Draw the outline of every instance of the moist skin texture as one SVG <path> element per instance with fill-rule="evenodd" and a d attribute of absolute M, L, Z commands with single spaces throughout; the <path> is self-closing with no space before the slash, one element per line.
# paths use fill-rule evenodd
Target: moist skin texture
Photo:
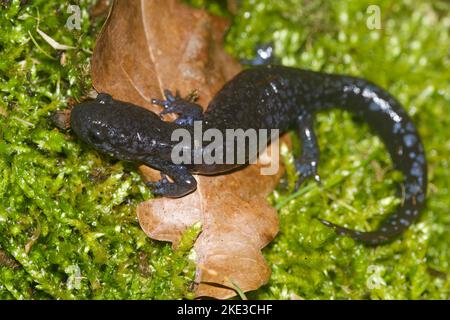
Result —
<path fill-rule="evenodd" d="M 313 115 L 317 112 L 337 107 L 349 111 L 362 118 L 381 139 L 387 148 L 396 169 L 403 173 L 404 179 L 401 190 L 402 202 L 397 211 L 388 218 L 375 232 L 359 232 L 335 225 L 325 220 L 320 221 L 326 225 L 332 227 L 340 234 L 348 235 L 365 243 L 373 245 L 389 241 L 396 237 L 416 219 L 425 200 L 427 180 L 426 160 L 423 145 L 415 127 L 398 101 L 383 89 L 364 79 L 341 75 L 323 73 L 286 67 L 269 65 L 252 68 L 243 71 L 227 83 L 215 96 L 204 113 L 199 105 L 166 91 L 166 100 L 152 100 L 165 108 L 160 114 L 175 113 L 179 117 L 173 122 L 163 121 L 157 114 L 135 105 L 113 99 L 109 94 L 100 93 L 96 100 L 83 103 L 74 107 L 71 116 L 71 126 L 80 139 L 101 152 L 108 153 L 121 160 L 145 164 L 161 171 L 162 177 L 161 181 L 148 183 L 155 194 L 170 197 L 180 197 L 196 190 L 196 181 L 192 174 L 219 174 L 246 164 L 193 164 L 174 164 L 171 160 L 172 149 L 179 142 L 171 140 L 174 129 L 185 129 L 193 133 L 194 121 L 202 121 L 203 131 L 212 128 L 217 129 L 225 134 L 225 129 L 279 129 L 281 134 L 290 130 L 296 130 L 302 143 L 301 155 L 296 161 L 296 169 L 299 175 L 296 187 L 309 177 L 320 181 L 317 171 L 320 153 L 313 127 Z M 189 155 L 194 159 L 193 147 Z M 224 142 L 224 150 L 230 147 Z M 246 163 L 249 159 L 246 149 Z"/>

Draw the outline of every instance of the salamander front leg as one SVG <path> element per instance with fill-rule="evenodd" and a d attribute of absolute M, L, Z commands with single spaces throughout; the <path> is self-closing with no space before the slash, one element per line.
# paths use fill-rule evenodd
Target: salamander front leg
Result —
<path fill-rule="evenodd" d="M 161 179 L 156 182 L 146 182 L 147 186 L 151 188 L 153 194 L 166 197 L 175 198 L 181 197 L 186 195 L 196 190 L 197 186 L 197 183 L 195 179 L 188 171 L 185 166 L 179 165 L 175 165 L 171 164 L 171 165 L 164 167 L 161 172 Z M 173 182 L 169 181 L 169 176 L 170 178 Z"/>
<path fill-rule="evenodd" d="M 183 99 L 180 95 L 178 90 L 174 96 L 170 90 L 164 90 L 166 100 L 152 99 L 152 103 L 160 106 L 164 107 L 164 111 L 160 112 L 160 116 L 171 113 L 174 113 L 178 115 L 178 117 L 175 121 L 176 124 L 189 126 L 193 125 L 194 121 L 198 121 L 203 119 L 203 110 L 201 106 L 195 103 L 196 95 L 194 94 L 189 95 L 187 98 Z"/>
<path fill-rule="evenodd" d="M 296 169 L 299 176 L 296 185 L 296 189 L 306 180 L 313 177 L 316 182 L 320 183 L 320 178 L 317 172 L 317 168 L 319 160 L 319 155 L 320 153 L 313 127 L 313 117 L 309 114 L 304 114 L 298 117 L 297 124 L 297 128 L 300 139 L 302 144 L 301 151 L 301 155 L 296 161 Z"/>

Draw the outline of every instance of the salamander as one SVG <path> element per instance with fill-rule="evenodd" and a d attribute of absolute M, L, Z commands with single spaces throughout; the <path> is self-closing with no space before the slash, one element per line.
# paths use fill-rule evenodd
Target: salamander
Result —
<path fill-rule="evenodd" d="M 351 230 L 322 219 L 322 223 L 335 229 L 338 234 L 347 235 L 370 245 L 374 245 L 390 241 L 402 232 L 417 218 L 425 200 L 427 181 L 427 168 L 424 148 L 416 128 L 400 103 L 386 91 L 372 82 L 356 77 L 318 72 L 282 66 L 265 65 L 246 69 L 227 82 L 211 101 L 205 111 L 191 99 L 184 99 L 165 90 L 165 100 L 154 99 L 153 103 L 163 107 L 159 115 L 144 108 L 126 102 L 113 99 L 109 94 L 100 93 L 96 99 L 76 105 L 71 111 L 71 127 L 80 139 L 101 152 L 111 154 L 118 159 L 145 164 L 162 172 L 161 181 L 148 183 L 155 194 L 170 197 L 180 197 L 196 190 L 196 181 L 192 174 L 221 174 L 246 164 L 194 164 L 176 164 L 172 161 L 171 153 L 176 143 L 170 138 L 175 129 L 182 128 L 192 131 L 195 123 L 201 121 L 204 129 L 213 128 L 223 131 L 227 129 L 277 129 L 282 133 L 292 130 L 297 132 L 302 144 L 301 154 L 295 161 L 298 177 L 297 188 L 305 179 L 313 178 L 318 181 L 319 148 L 313 126 L 315 113 L 338 107 L 351 112 L 363 119 L 382 140 L 389 153 L 395 168 L 403 173 L 404 179 L 401 186 L 402 201 L 396 212 L 387 218 L 377 230 L 368 232 Z M 178 116 L 175 121 L 163 121 L 162 115 L 172 113 Z"/>

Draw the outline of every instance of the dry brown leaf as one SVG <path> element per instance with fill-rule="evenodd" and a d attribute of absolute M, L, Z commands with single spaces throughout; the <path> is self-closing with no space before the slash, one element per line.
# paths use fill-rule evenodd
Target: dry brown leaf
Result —
<path fill-rule="evenodd" d="M 92 18 L 101 17 L 99 16 L 106 15 L 109 11 L 110 7 L 112 3 L 112 0 L 97 0 L 97 1 L 89 10 L 89 16 Z"/>
<path fill-rule="evenodd" d="M 100 92 L 108 92 L 116 99 L 127 101 L 146 107 L 153 111 L 160 111 L 150 102 L 152 98 L 161 98 L 163 89 L 178 89 L 184 96 L 197 88 L 200 96 L 199 103 L 205 106 L 226 81 L 239 72 L 240 67 L 222 48 L 223 35 L 228 23 L 224 19 L 212 16 L 203 10 L 193 9 L 175 0 L 132 1 L 120 0 L 115 2 L 109 17 L 97 41 L 92 63 L 94 87 Z M 214 177 L 196 176 L 198 183 L 197 191 L 185 197 L 177 199 L 161 198 L 142 202 L 137 209 L 138 219 L 143 229 L 151 238 L 172 242 L 175 248 L 186 228 L 198 221 L 202 222 L 203 230 L 194 247 L 197 256 L 196 295 L 226 298 L 236 295 L 236 290 L 230 289 L 234 284 L 244 291 L 255 290 L 268 281 L 270 271 L 261 253 L 261 249 L 273 239 L 278 231 L 278 218 L 275 210 L 267 203 L 266 198 L 278 181 L 281 173 L 274 176 L 260 176 L 260 166 L 252 165 L 233 173 Z M 153 176 L 154 170 L 141 166 L 142 170 L 147 177 Z"/>

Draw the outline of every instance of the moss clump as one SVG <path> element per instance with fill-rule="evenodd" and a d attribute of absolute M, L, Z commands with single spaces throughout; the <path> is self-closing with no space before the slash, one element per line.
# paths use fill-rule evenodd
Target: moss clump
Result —
<path fill-rule="evenodd" d="M 55 129 L 48 117 L 51 112 L 66 107 L 70 99 L 77 100 L 90 89 L 89 60 L 100 21 L 89 21 L 87 9 L 93 1 L 79 1 L 81 13 L 81 30 L 69 30 L 64 25 L 71 14 L 67 12 L 67 5 L 57 1 L 35 1 L 22 5 L 20 1 L 2 2 L 0 45 L 1 50 L 0 69 L 0 175 L 0 250 L 19 263 L 18 269 L 0 262 L 0 298 L 109 299 L 174 299 L 193 296 L 188 288 L 196 267 L 189 257 L 192 244 L 200 229 L 196 226 L 187 233 L 179 250 L 174 252 L 168 244 L 153 242 L 142 232 L 136 220 L 135 204 L 151 196 L 134 169 L 82 147 L 68 135 Z M 63 52 L 54 50 L 37 32 L 37 27 L 58 42 L 76 48 Z"/>
<path fill-rule="evenodd" d="M 251 57 L 257 44 L 272 42 L 283 64 L 365 77 L 385 87 L 403 103 L 417 124 L 427 150 L 430 176 L 429 199 L 421 219 L 393 244 L 372 248 L 365 247 L 348 238 L 337 236 L 314 219 L 319 216 L 350 227 L 368 230 L 375 227 L 396 206 L 395 185 L 402 178 L 393 171 L 386 151 L 378 139 L 372 136 L 364 124 L 356 122 L 349 114 L 337 111 L 318 115 L 317 132 L 322 150 L 320 173 L 324 182 L 323 188 L 308 182 L 296 194 L 281 186 L 270 198 L 279 210 L 281 219 L 281 233 L 264 252 L 274 273 L 268 285 L 251 294 L 251 298 L 361 298 L 384 299 L 390 298 L 449 299 L 450 224 L 448 191 L 450 148 L 449 118 L 450 90 L 448 86 L 450 7 L 445 1 L 434 1 L 432 5 L 418 1 L 345 1 L 243 0 L 227 38 L 227 46 L 236 56 Z M 69 30 L 64 26 L 69 15 L 66 5 L 54 0 L 37 0 L 26 4 L 17 1 L 1 1 L 0 32 L 0 175 L 0 299 L 31 298 L 35 299 L 76 298 L 132 299 L 191 298 L 189 287 L 194 275 L 191 247 L 201 227 L 195 225 L 186 233 L 179 250 L 174 252 L 169 245 L 149 240 L 137 225 L 134 205 L 151 196 L 134 169 L 81 146 L 68 135 L 56 130 L 47 117 L 51 112 L 64 107 L 73 99 L 77 101 L 90 92 L 89 59 L 101 21 L 89 20 L 87 11 L 93 0 L 81 0 L 81 30 Z M 382 30 L 369 30 L 366 26 L 368 5 L 380 5 Z M 73 46 L 74 50 L 56 51 L 38 34 L 37 27 L 62 44 Z M 214 12 L 223 12 L 223 1 L 208 5 Z M 286 185 L 292 186 L 293 171 L 290 167 Z M 292 155 L 286 151 L 284 158 L 291 164 Z M 203 5 L 207 2 L 193 0 L 196 5 Z"/>
<path fill-rule="evenodd" d="M 370 133 L 365 125 L 346 113 L 337 111 L 318 115 L 316 128 L 322 152 L 319 171 L 325 186 L 319 187 L 312 182 L 305 185 L 295 194 L 280 189 L 272 195 L 273 204 L 280 209 L 281 230 L 274 242 L 264 251 L 273 271 L 269 284 L 251 296 L 255 298 L 286 299 L 297 296 L 308 299 L 448 299 L 450 262 L 449 174 L 450 142 L 449 125 L 450 88 L 448 80 L 450 43 L 450 5 L 443 1 L 428 3 L 404 0 L 393 3 L 389 1 L 294 1 L 244 0 L 227 39 L 229 49 L 243 58 L 251 56 L 256 44 L 273 42 L 277 57 L 286 65 L 337 73 L 344 73 L 367 78 L 386 88 L 402 102 L 417 125 L 427 151 L 430 181 L 427 207 L 419 221 L 391 244 L 373 248 L 365 247 L 346 237 L 339 237 L 314 219 L 320 217 L 361 230 L 372 230 L 400 202 L 395 196 L 395 184 L 402 179 L 392 168 L 387 152 L 379 140 Z M 381 30 L 369 30 L 365 24 L 372 13 L 366 9 L 371 5 L 377 5 L 381 13 Z"/>

